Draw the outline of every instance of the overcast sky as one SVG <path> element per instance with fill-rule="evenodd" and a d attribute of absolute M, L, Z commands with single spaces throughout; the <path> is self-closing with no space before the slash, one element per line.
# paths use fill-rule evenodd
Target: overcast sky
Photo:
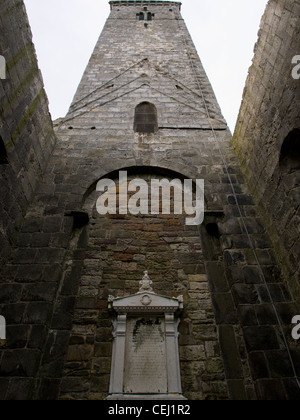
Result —
<path fill-rule="evenodd" d="M 268 0 L 182 0 L 182 13 L 214 90 L 223 114 L 233 132 L 241 101 L 244 86 L 253 55 L 253 49 L 256 42 L 261 18 Z M 53 119 L 65 116 L 101 31 L 110 11 L 108 0 L 24 0 L 27 10 L 32 30 L 40 68 L 42 72 L 46 90 L 50 104 L 50 110 Z"/>

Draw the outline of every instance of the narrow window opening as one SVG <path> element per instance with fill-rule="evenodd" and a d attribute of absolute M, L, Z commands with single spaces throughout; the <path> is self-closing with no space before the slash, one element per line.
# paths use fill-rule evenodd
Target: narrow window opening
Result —
<path fill-rule="evenodd" d="M 282 145 L 280 155 L 279 162 L 279 166 L 282 170 L 292 172 L 296 170 L 300 169 L 300 129 L 294 129 L 285 139 Z"/>
<path fill-rule="evenodd" d="M 3 165 L 8 164 L 7 154 L 6 150 L 5 145 L 1 137 L 0 138 L 0 165 Z"/>
<path fill-rule="evenodd" d="M 148 21 L 152 21 L 152 18 L 153 16 L 151 12 L 148 12 L 147 15 L 147 19 Z"/>
<path fill-rule="evenodd" d="M 147 102 L 143 102 L 137 106 L 135 110 L 134 129 L 135 132 L 146 133 L 153 133 L 158 130 L 157 113 L 156 107 L 152 104 Z"/>
<path fill-rule="evenodd" d="M 144 11 L 147 11 L 149 9 L 146 7 L 144 7 Z"/>
<path fill-rule="evenodd" d="M 220 234 L 218 226 L 216 222 L 211 222 L 201 226 L 201 235 L 203 246 L 203 252 L 204 258 L 208 261 L 218 261 L 222 254 L 220 242 Z"/>
<path fill-rule="evenodd" d="M 210 223 L 206 225 L 206 228 L 208 235 L 217 239 L 220 239 L 220 235 L 218 227 L 219 226 L 215 223 Z"/>
<path fill-rule="evenodd" d="M 140 12 L 138 16 L 140 21 L 146 20 L 145 19 L 145 17 L 143 12 Z"/>
<path fill-rule="evenodd" d="M 90 219 L 89 220 L 89 216 L 86 212 L 80 211 L 71 211 L 67 213 L 65 213 L 65 216 L 72 217 L 73 217 L 73 230 L 82 228 L 88 224 Z"/>

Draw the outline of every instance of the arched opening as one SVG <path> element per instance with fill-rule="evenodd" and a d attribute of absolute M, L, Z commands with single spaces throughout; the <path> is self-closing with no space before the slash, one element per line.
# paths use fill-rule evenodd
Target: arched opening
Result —
<path fill-rule="evenodd" d="M 218 230 L 218 225 L 215 223 L 208 223 L 206 226 L 207 233 L 212 237 L 219 239 L 220 237 L 219 228 Z"/>
<path fill-rule="evenodd" d="M 151 12 L 148 12 L 147 15 L 147 19 L 148 21 L 152 21 L 152 17 L 153 17 Z"/>
<path fill-rule="evenodd" d="M 287 252 L 287 258 L 293 268 L 294 261 L 298 261 L 299 257 L 299 238 L 298 229 L 299 223 L 297 214 L 300 201 L 300 189 L 299 185 L 300 173 L 300 129 L 296 128 L 287 135 L 282 143 L 279 156 L 278 163 L 274 169 L 269 189 L 273 196 L 269 199 L 268 210 L 273 220 L 274 226 L 276 227 L 280 240 Z"/>
<path fill-rule="evenodd" d="M 144 13 L 142 12 L 138 13 L 137 16 L 138 20 L 143 21 L 145 18 Z"/>
<path fill-rule="evenodd" d="M 135 110 L 134 127 L 134 132 L 145 133 L 153 133 L 158 130 L 157 113 L 156 107 L 152 104 L 148 102 L 144 102 L 136 106 Z"/>
<path fill-rule="evenodd" d="M 148 271 L 156 293 L 169 297 L 184 295 L 184 309 L 179 326 L 180 369 L 184 396 L 193 399 L 210 398 L 210 390 L 203 394 L 202 389 L 203 383 L 209 383 L 213 378 L 214 373 L 207 372 L 205 365 L 206 356 L 201 351 L 202 346 L 218 346 L 218 339 L 215 329 L 215 320 L 213 315 L 213 304 L 209 293 L 204 260 L 198 226 L 187 226 L 185 222 L 186 214 L 176 214 L 172 211 L 168 214 L 131 214 L 99 214 L 96 205 L 99 194 L 95 182 L 89 190 L 81 210 L 87 211 L 90 217 L 85 236 L 87 242 L 80 248 L 82 259 L 82 265 L 78 274 L 78 287 L 73 324 L 63 373 L 76 382 L 77 377 L 98 385 L 90 392 L 101 393 L 101 398 L 106 398 L 109 392 L 110 367 L 112 359 L 112 326 L 113 316 L 108 309 L 108 301 L 111 296 L 124 297 L 135 294 L 138 290 L 142 272 Z M 102 175 L 101 179 L 110 179 L 116 183 L 116 194 L 122 194 L 123 183 L 135 194 L 130 188 L 130 183 L 137 178 L 149 184 L 154 180 L 165 178 L 171 181 L 177 178 L 183 182 L 187 177 L 168 168 L 142 167 L 123 168 L 128 172 L 127 180 L 120 181 L 119 170 Z M 199 378 L 195 384 L 191 394 L 190 379 L 195 359 L 200 360 L 198 371 Z M 67 392 L 70 397 L 79 398 L 76 388 L 71 386 Z M 209 339 L 204 338 L 201 332 L 203 328 L 210 328 Z M 134 196 L 128 195 L 128 200 L 132 200 Z M 62 390 L 61 398 L 66 395 Z"/>
<path fill-rule="evenodd" d="M 290 132 L 283 142 L 281 149 L 279 161 L 279 165 L 280 169 L 284 171 L 292 172 L 300 168 L 300 129 L 295 129 L 291 132 Z"/>
<path fill-rule="evenodd" d="M 8 164 L 7 154 L 6 150 L 5 145 L 1 137 L 0 138 L 0 165 Z"/>
<path fill-rule="evenodd" d="M 200 231 L 201 231 L 202 243 L 206 245 L 203 248 L 203 252 L 205 257 L 207 261 L 218 261 L 221 254 L 220 241 L 220 234 L 217 222 L 209 222 L 201 226 Z"/>

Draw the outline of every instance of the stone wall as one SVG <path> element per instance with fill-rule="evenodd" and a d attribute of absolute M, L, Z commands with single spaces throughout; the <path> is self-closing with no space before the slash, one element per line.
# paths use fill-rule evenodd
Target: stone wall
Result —
<path fill-rule="evenodd" d="M 249 73 L 233 139 L 233 143 L 255 200 L 259 205 L 260 211 L 276 252 L 275 256 L 282 270 L 282 274 L 288 283 L 295 300 L 299 301 L 300 294 L 299 281 L 299 254 L 300 250 L 299 235 L 299 161 L 300 137 L 299 133 L 300 121 L 299 117 L 300 99 L 300 81 L 292 77 L 292 71 L 295 66 L 292 62 L 293 57 L 300 54 L 300 3 L 296 0 L 270 0 L 262 20 L 254 57 Z"/>
<path fill-rule="evenodd" d="M 33 196 L 37 184 L 45 168 L 47 160 L 53 148 L 55 140 L 52 124 L 48 109 L 48 104 L 37 62 L 26 12 L 22 1 L 12 0 L 2 0 L 0 7 L 0 54 L 6 59 L 6 80 L 0 80 L 0 189 L 1 193 L 0 208 L 0 263 L 7 257 L 16 238 L 16 231 L 21 226 L 24 214 Z"/>
<path fill-rule="evenodd" d="M 179 328 L 180 336 L 179 341 L 183 392 L 186 397 L 196 400 L 214 397 L 220 399 L 228 398 L 223 362 L 221 357 L 216 324 L 202 250 L 202 245 L 197 226 L 185 226 L 185 215 L 116 215 L 100 216 L 93 205 L 87 247 L 83 260 L 81 281 L 75 305 L 76 307 L 61 389 L 61 399 L 76 398 L 103 399 L 108 395 L 112 349 L 112 324 L 113 316 L 108 310 L 108 295 L 123 297 L 137 292 L 143 271 L 149 270 L 155 292 L 167 296 L 184 296 L 184 311 Z M 136 170 L 136 174 L 141 179 L 147 180 L 149 187 L 152 179 L 160 177 L 153 175 L 153 169 L 149 168 L 149 176 Z M 94 204 L 99 194 L 94 192 Z M 127 180 L 134 179 L 133 173 Z"/>

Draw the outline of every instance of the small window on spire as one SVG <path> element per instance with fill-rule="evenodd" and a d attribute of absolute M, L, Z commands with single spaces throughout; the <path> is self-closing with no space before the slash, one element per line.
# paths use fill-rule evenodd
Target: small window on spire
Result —
<path fill-rule="evenodd" d="M 152 104 L 147 102 L 143 102 L 137 106 L 135 110 L 134 131 L 142 133 L 155 133 L 158 129 L 157 116 L 157 112 L 156 107 Z"/>

